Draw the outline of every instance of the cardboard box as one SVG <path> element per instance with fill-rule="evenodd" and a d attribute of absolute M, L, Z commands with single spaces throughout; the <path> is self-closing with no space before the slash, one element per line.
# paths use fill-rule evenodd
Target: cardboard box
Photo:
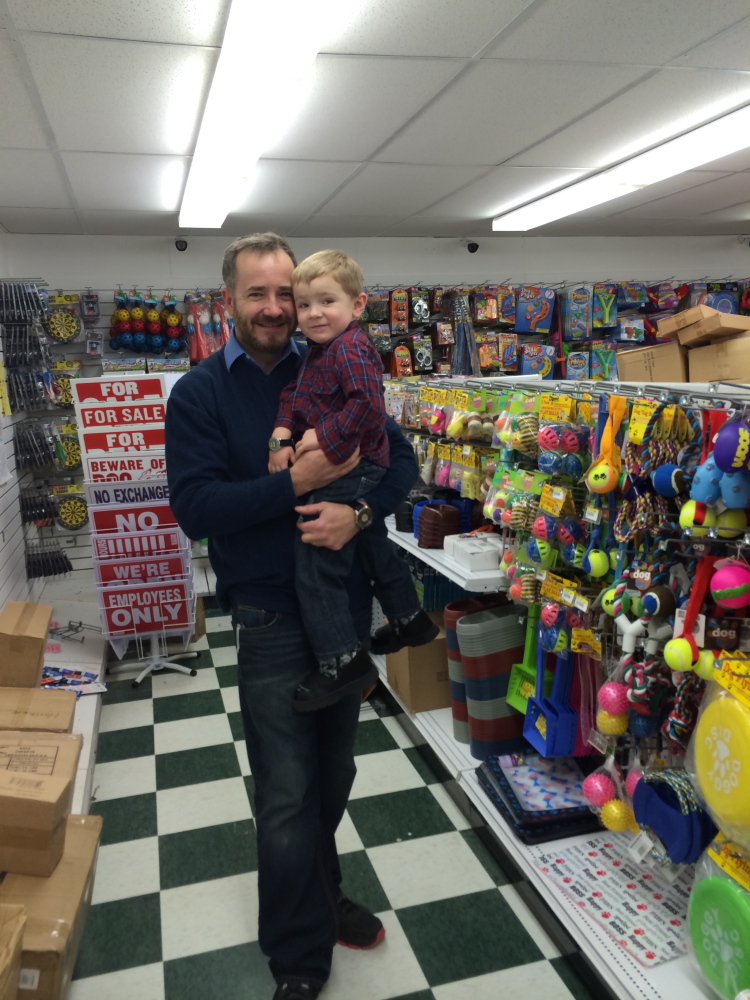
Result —
<path fill-rule="evenodd" d="M 691 349 L 688 356 L 689 362 L 689 381 L 694 382 L 729 381 L 736 383 L 750 383 L 750 332 L 730 339 Z"/>
<path fill-rule="evenodd" d="M 53 607 L 27 602 L 14 602 L 8 601 L 0 613 L 0 686 L 35 688 L 40 686 L 44 654 Z"/>
<path fill-rule="evenodd" d="M 18 993 L 18 987 L 21 964 L 23 934 L 26 923 L 26 915 L 24 906 L 0 904 L 0 1000 L 16 1000 Z"/>
<path fill-rule="evenodd" d="M 65 837 L 65 823 L 69 810 L 71 782 L 64 778 L 5 771 L 0 774 L 0 871 L 12 873 L 47 877 L 53 873 L 63 853 Z"/>
<path fill-rule="evenodd" d="M 695 345 L 709 343 L 713 341 L 730 338 L 734 334 L 750 331 L 750 317 L 716 312 L 713 316 L 678 331 L 677 336 L 681 346 L 691 347 Z"/>
<path fill-rule="evenodd" d="M 0 687 L 0 731 L 7 730 L 70 733 L 72 729 L 77 697 L 72 691 L 54 690 L 43 690 Z"/>
<path fill-rule="evenodd" d="M 440 613 L 429 615 L 440 627 L 440 632 L 437 638 L 430 643 L 419 647 L 407 647 L 394 654 L 389 654 L 386 658 L 387 680 L 389 685 L 405 704 L 413 713 L 451 706 L 445 633 Z"/>
<path fill-rule="evenodd" d="M 195 620 L 194 631 L 190 641 L 193 643 L 198 641 L 206 635 L 206 626 L 205 607 L 203 597 L 198 596 L 196 600 Z"/>
<path fill-rule="evenodd" d="M 82 735 L 72 734 L 33 732 L 8 731 L 0 733 L 0 775 L 8 773 L 22 773 L 45 777 L 60 778 L 70 783 L 70 792 L 66 807 L 67 814 L 71 811 L 73 791 L 83 739 Z"/>
<path fill-rule="evenodd" d="M 70 816 L 67 821 L 64 854 L 55 872 L 47 879 L 8 874 L 0 886 L 0 903 L 22 905 L 26 908 L 27 922 L 23 938 L 21 969 L 21 983 L 25 986 L 17 995 L 23 1000 L 63 1000 L 70 984 L 91 899 L 95 870 L 95 862 L 102 821 L 100 816 Z"/>
<path fill-rule="evenodd" d="M 618 377 L 620 381 L 657 383 L 662 382 L 687 382 L 686 349 L 675 342 L 623 351 L 617 350 L 617 359 Z"/>
<path fill-rule="evenodd" d="M 717 310 L 705 305 L 699 305 L 657 321 L 657 325 L 659 336 L 666 337 L 676 337 L 677 331 L 718 314 Z"/>

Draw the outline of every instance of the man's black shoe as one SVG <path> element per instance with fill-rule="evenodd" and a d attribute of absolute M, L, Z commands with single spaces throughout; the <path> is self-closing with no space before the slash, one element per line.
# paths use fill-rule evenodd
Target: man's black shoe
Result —
<path fill-rule="evenodd" d="M 294 696 L 294 709 L 300 712 L 310 712 L 332 705 L 348 694 L 359 693 L 366 687 L 376 681 L 378 677 L 377 669 L 372 662 L 367 651 L 361 649 L 352 660 L 340 669 L 335 677 L 329 677 L 319 671 L 312 674 L 296 689 Z"/>
<path fill-rule="evenodd" d="M 313 983 L 301 983 L 280 983 L 274 994 L 273 1000 L 314 1000 L 319 996 L 321 988 Z"/>
<path fill-rule="evenodd" d="M 413 647 L 429 643 L 439 635 L 439 628 L 425 611 L 420 611 L 411 621 L 397 630 L 389 624 L 382 627 L 376 631 L 371 641 L 371 653 L 379 655 L 384 655 L 397 652 L 407 646 Z"/>
<path fill-rule="evenodd" d="M 376 947 L 385 938 L 385 929 L 380 919 L 364 907 L 342 895 L 338 903 L 339 917 L 339 926 L 338 943 L 353 949 L 370 949 Z"/>

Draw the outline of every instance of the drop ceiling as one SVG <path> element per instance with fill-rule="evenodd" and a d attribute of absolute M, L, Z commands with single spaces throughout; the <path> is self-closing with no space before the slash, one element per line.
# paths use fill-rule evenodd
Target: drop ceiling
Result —
<path fill-rule="evenodd" d="M 288 131 L 258 164 L 251 190 L 220 232 L 234 235 L 262 227 L 308 237 L 387 236 L 477 237 L 490 235 L 492 216 L 578 179 L 717 116 L 750 103 L 750 6 L 743 0 L 629 0 L 364 0 L 341 25 L 315 61 L 312 89 L 302 107 L 290 110 Z M 0 228 L 9 233 L 173 236 L 180 232 L 178 210 L 228 12 L 229 0 L 0 0 Z M 750 232 L 750 149 L 533 231 L 534 235 L 584 236 L 745 234 Z M 253 108 L 273 81 L 252 79 L 252 43 L 248 43 L 247 85 L 216 127 L 217 156 L 232 156 L 232 134 L 253 124 Z"/>

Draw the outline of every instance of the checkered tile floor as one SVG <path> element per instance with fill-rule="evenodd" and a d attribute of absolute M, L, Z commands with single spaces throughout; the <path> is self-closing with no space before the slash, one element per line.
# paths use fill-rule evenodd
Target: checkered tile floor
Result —
<path fill-rule="evenodd" d="M 112 681 L 104 698 L 92 810 L 105 818 L 94 895 L 69 1000 L 271 1000 L 275 987 L 257 943 L 257 852 L 251 805 L 253 785 L 242 736 L 236 681 L 236 656 L 229 618 L 216 614 L 208 619 L 208 635 L 199 643 L 198 676 L 162 675 L 134 690 L 129 679 Z M 566 960 L 560 956 L 484 844 L 481 830 L 472 829 L 442 785 L 447 776 L 430 747 L 413 745 L 397 721 L 395 703 L 378 691 L 362 710 L 356 749 L 358 772 L 347 812 L 337 835 L 346 893 L 379 914 L 387 929 L 385 943 L 369 953 L 337 948 L 324 1000 L 494 1000 L 498 997 L 525 995 L 553 1000 L 593 1000 Z"/>

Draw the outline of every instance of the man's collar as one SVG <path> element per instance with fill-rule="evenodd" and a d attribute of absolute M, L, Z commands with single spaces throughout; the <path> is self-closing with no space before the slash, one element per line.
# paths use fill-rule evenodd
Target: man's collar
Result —
<path fill-rule="evenodd" d="M 238 358 L 244 355 L 249 361 L 261 370 L 260 365 L 244 351 L 237 340 L 233 331 L 224 348 L 225 363 L 228 371 L 231 371 L 232 366 L 236 362 Z M 299 355 L 299 349 L 296 341 L 292 338 L 274 367 L 286 359 L 290 354 Z"/>

